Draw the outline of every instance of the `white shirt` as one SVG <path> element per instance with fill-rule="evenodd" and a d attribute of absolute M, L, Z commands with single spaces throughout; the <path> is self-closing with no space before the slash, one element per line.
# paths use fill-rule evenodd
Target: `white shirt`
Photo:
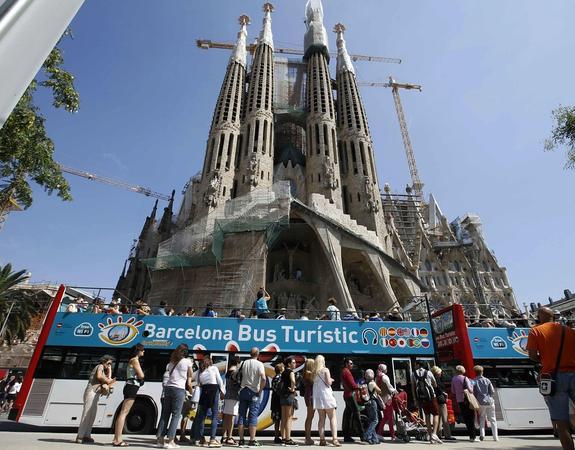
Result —
<path fill-rule="evenodd" d="M 382 390 L 381 396 L 384 403 L 385 404 L 391 399 L 392 395 L 396 393 L 397 392 L 395 388 L 391 385 L 389 377 L 385 373 L 381 373 L 381 385 L 385 387 Z"/>
<path fill-rule="evenodd" d="M 20 391 L 22 383 L 18 382 L 16 382 L 9 388 L 7 393 L 10 394 L 16 394 Z"/>
<path fill-rule="evenodd" d="M 199 382 L 200 386 L 210 384 L 214 385 L 214 383 L 218 385 L 221 392 L 225 394 L 225 387 L 219 371 L 216 366 L 212 365 L 209 368 L 202 371 L 199 378 Z"/>
<path fill-rule="evenodd" d="M 165 385 L 166 386 L 174 387 L 182 389 L 186 389 L 186 384 L 188 376 L 188 369 L 191 369 L 193 366 L 193 362 L 188 358 L 183 358 L 177 363 L 176 367 L 172 371 L 173 365 L 171 362 L 167 365 L 166 370 L 168 376 Z"/>
<path fill-rule="evenodd" d="M 241 384 L 241 388 L 247 387 L 254 392 L 257 393 L 260 391 L 260 387 L 261 379 L 264 378 L 265 380 L 265 371 L 263 363 L 255 359 L 251 358 L 245 361 L 241 364 L 242 378 Z"/>
<path fill-rule="evenodd" d="M 341 320 L 340 312 L 338 308 L 334 305 L 330 304 L 327 308 L 327 313 L 330 321 L 331 320 Z"/>

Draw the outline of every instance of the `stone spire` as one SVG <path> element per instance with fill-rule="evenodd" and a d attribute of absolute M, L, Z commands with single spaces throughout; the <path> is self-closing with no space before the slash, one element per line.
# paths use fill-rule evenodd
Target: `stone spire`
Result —
<path fill-rule="evenodd" d="M 338 51 L 336 80 L 338 97 L 338 144 L 340 157 L 343 200 L 343 210 L 360 224 L 375 232 L 383 243 L 387 232 L 381 202 L 373 151 L 373 146 L 363 103 L 358 89 L 353 66 L 345 45 L 344 35 L 345 25 L 337 24 L 334 28 L 337 38 Z"/>
<path fill-rule="evenodd" d="M 246 58 L 247 54 L 246 50 L 247 36 L 247 26 L 249 23 L 250 18 L 246 15 L 241 15 L 238 20 L 241 27 L 239 33 L 238 31 L 237 40 L 235 46 L 230 57 L 230 63 L 236 62 L 246 68 Z"/>
<path fill-rule="evenodd" d="M 273 108 L 274 86 L 274 70 L 273 39 L 271 25 L 271 14 L 273 7 L 270 3 L 266 3 L 263 8 L 264 12 L 263 27 L 254 54 L 246 102 L 244 109 L 245 117 L 242 124 L 239 147 L 235 162 L 236 172 L 233 190 L 233 196 L 245 194 L 257 188 L 271 187 L 273 181 L 274 141 L 274 123 Z"/>
<path fill-rule="evenodd" d="M 337 36 L 336 42 L 338 51 L 337 60 L 337 64 L 336 73 L 338 74 L 342 71 L 347 71 L 353 73 L 355 76 L 355 70 L 352 63 L 351 59 L 348 53 L 346 48 L 346 44 L 344 38 L 345 27 L 342 23 L 337 23 L 334 28 L 334 32 L 336 32 Z"/>
<path fill-rule="evenodd" d="M 201 179 L 198 188 L 193 190 L 198 193 L 193 208 L 195 217 L 202 217 L 224 204 L 232 195 L 235 167 L 234 162 L 239 146 L 240 126 L 245 90 L 246 66 L 246 27 L 249 23 L 249 17 L 243 14 L 239 19 L 240 28 L 236 45 L 230 58 L 215 109 L 208 139 Z"/>
<path fill-rule="evenodd" d="M 307 30 L 304 37 L 304 61 L 308 58 L 311 53 L 318 50 L 323 53 L 329 63 L 328 42 L 327 33 L 323 23 L 323 9 L 321 0 L 308 0 L 306 6 L 306 22 Z"/>
<path fill-rule="evenodd" d="M 259 43 L 266 44 L 270 46 L 272 50 L 274 50 L 273 37 L 271 25 L 271 13 L 275 9 L 271 3 L 265 3 L 263 7 L 264 13 L 265 13 L 263 21 L 263 27 L 260 36 Z"/>
<path fill-rule="evenodd" d="M 323 10 L 320 0 L 309 0 L 306 6 L 307 25 L 308 29 L 305 36 L 305 54 L 304 58 L 307 62 L 306 105 L 308 113 L 306 120 L 306 135 L 307 139 L 306 158 L 306 186 L 310 205 L 314 194 L 320 194 L 326 197 L 330 202 L 341 209 L 342 203 L 336 132 L 336 116 L 329 70 L 329 58 L 326 33 L 322 22 L 323 18 Z"/>

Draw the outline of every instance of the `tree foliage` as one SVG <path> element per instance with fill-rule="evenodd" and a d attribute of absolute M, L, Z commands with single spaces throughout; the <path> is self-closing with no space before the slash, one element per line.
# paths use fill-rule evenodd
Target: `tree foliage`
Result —
<path fill-rule="evenodd" d="M 41 81 L 36 79 L 30 84 L 0 131 L 0 205 L 6 204 L 11 196 L 26 210 L 33 202 L 31 182 L 37 183 L 50 195 L 55 191 L 62 200 L 71 200 L 70 188 L 61 171 L 59 166 L 54 160 L 54 142 L 48 137 L 45 127 L 45 119 L 34 102 L 34 94 L 40 86 L 51 90 L 54 108 L 63 108 L 69 112 L 76 112 L 79 107 L 79 95 L 73 84 L 74 76 L 62 68 L 63 59 L 61 50 L 55 46 L 42 66 L 44 76 Z"/>
<path fill-rule="evenodd" d="M 0 345 L 4 343 L 10 345 L 16 342 L 25 340 L 27 332 L 34 317 L 37 313 L 37 306 L 33 298 L 24 292 L 13 288 L 17 285 L 27 279 L 26 271 L 22 270 L 17 272 L 13 272 L 11 264 L 6 264 L 4 267 L 0 266 L 0 329 L 5 323 L 4 333 L 0 338 L 3 342 L 0 342 Z"/>
<path fill-rule="evenodd" d="M 545 150 L 554 150 L 558 147 L 566 147 L 567 151 L 567 157 L 566 168 L 575 168 L 575 107 L 567 107 L 561 106 L 552 111 L 552 115 L 554 120 L 554 127 L 551 135 L 545 142 Z"/>

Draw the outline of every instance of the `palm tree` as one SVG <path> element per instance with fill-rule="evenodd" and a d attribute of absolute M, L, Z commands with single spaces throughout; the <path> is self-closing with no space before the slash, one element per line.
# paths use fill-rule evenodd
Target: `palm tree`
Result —
<path fill-rule="evenodd" d="M 7 263 L 4 267 L 0 266 L 0 345 L 4 343 L 10 345 L 16 341 L 25 339 L 26 334 L 36 310 L 33 299 L 22 291 L 13 288 L 20 283 L 27 279 L 26 270 L 22 270 L 17 272 L 13 272 L 11 264 Z"/>

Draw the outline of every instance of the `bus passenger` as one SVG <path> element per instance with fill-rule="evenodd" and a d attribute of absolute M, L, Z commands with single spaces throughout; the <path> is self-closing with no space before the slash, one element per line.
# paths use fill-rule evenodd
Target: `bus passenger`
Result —
<path fill-rule="evenodd" d="M 214 310 L 214 306 L 211 302 L 207 304 L 205 309 L 203 313 L 202 312 L 202 317 L 217 317 L 218 315 L 216 311 Z"/>
<path fill-rule="evenodd" d="M 144 373 L 141 367 L 139 360 L 144 354 L 145 350 L 143 344 L 137 344 L 130 350 L 130 357 L 126 371 L 126 382 L 123 391 L 124 398 L 120 413 L 116 420 L 114 438 L 112 444 L 116 447 L 124 447 L 129 445 L 122 440 L 122 433 L 124 428 L 125 420 L 135 401 L 139 388 L 144 384 Z"/>
<path fill-rule="evenodd" d="M 271 417 L 274 424 L 274 444 L 282 444 L 281 431 L 281 406 L 280 402 L 281 390 L 281 375 L 286 368 L 282 362 L 276 364 L 274 368 L 275 374 L 271 384 L 272 389 L 271 406 Z"/>
<path fill-rule="evenodd" d="M 158 447 L 171 448 L 176 448 L 180 447 L 174 441 L 179 423 L 183 405 L 186 394 L 186 389 L 191 391 L 192 385 L 193 369 L 193 363 L 188 357 L 188 346 L 185 344 L 180 344 L 172 353 L 164 374 L 162 407 L 160 419 L 157 432 L 157 443 Z M 168 441 L 165 447 L 165 438 L 167 435 Z"/>
<path fill-rule="evenodd" d="M 326 312 L 325 314 L 320 317 L 320 320 L 341 320 L 341 316 L 339 308 L 336 306 L 337 302 L 335 298 L 334 299 L 333 297 L 328 299 L 329 306 L 327 307 Z"/>
<path fill-rule="evenodd" d="M 232 356 L 230 359 L 228 370 L 226 374 L 226 381 L 223 412 L 223 433 L 221 443 L 223 444 L 235 446 L 237 444 L 233 438 L 234 419 L 238 415 L 239 399 L 239 390 L 240 386 L 235 379 L 234 375 L 238 369 L 240 362 L 240 358 L 237 356 Z"/>
<path fill-rule="evenodd" d="M 358 387 L 351 372 L 353 365 L 353 361 L 349 358 L 344 358 L 344 366 L 341 373 L 341 381 L 343 385 L 344 391 L 343 395 L 345 403 L 345 407 L 342 420 L 342 430 L 344 437 L 344 442 L 355 442 L 351 435 L 354 434 L 354 430 L 361 430 L 361 424 L 358 410 L 353 400 L 352 396 L 354 392 Z"/>
<path fill-rule="evenodd" d="M 247 423 L 250 437 L 248 446 L 261 446 L 255 439 L 256 433 L 257 421 L 260 404 L 260 396 L 265 386 L 266 382 L 265 369 L 263 363 L 258 361 L 259 351 L 258 347 L 253 347 L 250 351 L 250 359 L 243 362 L 238 370 L 238 375 L 241 375 L 241 385 L 239 393 L 238 429 L 239 443 L 240 447 L 245 445 L 244 436 L 244 427 Z"/>
<path fill-rule="evenodd" d="M 443 434 L 442 439 L 448 441 L 454 441 L 456 440 L 451 434 L 450 424 L 448 418 L 448 409 L 447 405 L 448 395 L 445 389 L 442 379 L 442 369 L 437 366 L 433 366 L 431 369 L 436 381 L 435 392 L 439 410 L 440 426 L 443 430 Z"/>
<path fill-rule="evenodd" d="M 283 387 L 280 402 L 282 409 L 282 419 L 281 428 L 283 441 L 283 445 L 288 446 L 297 446 L 297 443 L 291 439 L 292 420 L 297 404 L 297 400 L 295 395 L 296 389 L 296 382 L 294 370 L 296 366 L 296 360 L 294 356 L 288 356 L 284 361 L 285 369 L 281 377 L 282 385 Z"/>
<path fill-rule="evenodd" d="M 314 416 L 313 395 L 313 389 L 315 374 L 315 361 L 308 357 L 305 362 L 302 383 L 304 391 L 299 393 L 304 396 L 306 408 L 305 431 L 305 445 L 314 445 L 314 441 L 311 437 L 311 427 Z"/>
<path fill-rule="evenodd" d="M 498 433 L 496 416 L 495 415 L 494 388 L 490 380 L 483 376 L 484 368 L 477 364 L 473 369 L 476 375 L 474 382 L 473 392 L 479 403 L 479 422 L 480 440 L 483 441 L 485 436 L 485 424 L 486 418 L 490 423 L 494 441 L 498 441 Z"/>
<path fill-rule="evenodd" d="M 271 297 L 262 286 L 258 291 L 256 300 L 254 303 L 254 308 L 259 319 L 266 319 L 271 318 L 271 314 L 267 303 Z"/>
<path fill-rule="evenodd" d="M 101 395 L 108 395 L 111 391 L 111 386 L 115 383 L 116 379 L 112 377 L 112 365 L 114 361 L 113 357 L 109 355 L 105 355 L 100 358 L 99 363 L 91 372 L 83 397 L 84 405 L 76 439 L 76 443 L 93 443 L 94 439 L 91 436 L 92 427 L 96 417 L 98 402 Z"/>
<path fill-rule="evenodd" d="M 315 360 L 315 375 L 313 387 L 313 407 L 318 410 L 319 417 L 318 424 L 318 429 L 320 440 L 320 446 L 327 446 L 325 438 L 325 425 L 326 415 L 329 420 L 332 437 L 332 445 L 339 447 L 341 445 L 337 437 L 337 418 L 335 413 L 335 409 L 337 405 L 331 386 L 333 382 L 329 369 L 325 365 L 325 359 L 323 355 L 318 355 Z"/>
<path fill-rule="evenodd" d="M 211 410 L 211 421 L 210 440 L 207 447 L 221 447 L 221 445 L 216 439 L 216 435 L 218 423 L 219 404 L 219 400 L 224 398 L 225 392 L 225 387 L 217 367 L 213 365 L 211 357 L 204 357 L 203 362 L 204 369 L 199 378 L 199 384 L 201 388 L 201 392 L 196 415 L 195 420 L 200 423 L 196 430 L 196 434 L 193 438 L 193 442 L 200 440 L 202 429 L 201 425 L 204 421 L 208 410 Z"/>
<path fill-rule="evenodd" d="M 387 374 L 387 366 L 384 364 L 379 364 L 376 378 L 376 382 L 381 391 L 380 395 L 384 406 L 383 415 L 376 430 L 378 435 L 383 436 L 384 428 L 386 424 L 389 426 L 391 440 L 395 440 L 395 436 L 392 398 L 398 391 L 391 385 L 390 380 Z"/>
<path fill-rule="evenodd" d="M 468 432 L 470 441 L 474 443 L 476 439 L 475 418 L 475 412 L 468 403 L 464 391 L 466 390 L 472 393 L 473 391 L 473 387 L 469 379 L 465 375 L 465 368 L 459 364 L 455 369 L 457 373 L 453 378 L 451 384 L 451 392 L 455 397 Z"/>

